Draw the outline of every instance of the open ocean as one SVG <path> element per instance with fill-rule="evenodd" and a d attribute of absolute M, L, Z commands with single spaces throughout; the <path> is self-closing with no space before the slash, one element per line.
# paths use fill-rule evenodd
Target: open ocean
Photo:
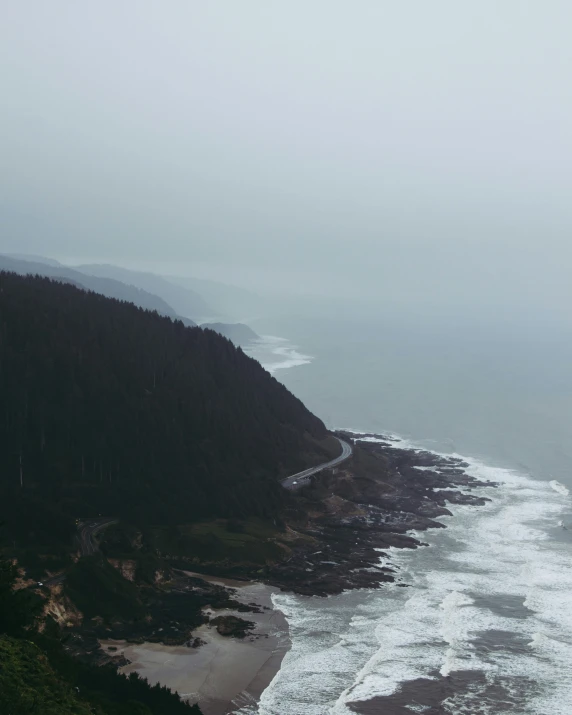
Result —
<path fill-rule="evenodd" d="M 298 320 L 275 331 L 291 339 L 266 338 L 249 351 L 330 426 L 399 435 L 403 448 L 421 448 L 464 458 L 469 475 L 498 482 L 499 487 L 477 490 L 492 499 L 485 507 L 451 506 L 453 516 L 440 519 L 448 528 L 413 534 L 430 545 L 413 551 L 389 549 L 388 564 L 397 570 L 398 581 L 379 590 L 352 591 L 324 599 L 277 594 L 273 601 L 287 616 L 293 646 L 257 707 L 240 711 L 262 715 L 339 715 L 352 713 L 402 715 L 410 713 L 570 715 L 572 709 L 572 429 L 572 345 L 563 337 L 549 335 L 538 341 L 526 335 L 448 334 L 433 330 L 414 335 L 401 326 L 347 324 L 341 345 L 339 323 Z"/>

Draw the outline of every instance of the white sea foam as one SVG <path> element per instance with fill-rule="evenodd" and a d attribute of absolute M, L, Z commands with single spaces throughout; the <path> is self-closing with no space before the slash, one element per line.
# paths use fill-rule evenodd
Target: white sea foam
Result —
<path fill-rule="evenodd" d="M 559 482 L 555 480 L 551 480 L 549 483 L 552 488 L 557 492 L 564 496 L 568 496 L 570 492 L 568 488 L 567 488 Z"/>
<path fill-rule="evenodd" d="M 306 355 L 299 352 L 296 346 L 290 343 L 287 339 L 275 336 L 261 336 L 260 339 L 251 342 L 244 350 L 249 355 L 257 360 L 272 374 L 278 370 L 283 369 L 287 369 L 309 363 L 313 360 L 312 356 Z"/>
<path fill-rule="evenodd" d="M 498 488 L 486 487 L 478 491 L 492 500 L 482 507 L 451 505 L 454 516 L 441 518 L 448 528 L 419 534 L 432 548 L 412 550 L 388 548 L 379 564 L 397 569 L 398 580 L 411 588 L 388 586 L 378 591 L 363 590 L 323 599 L 280 594 L 274 597 L 275 606 L 285 611 L 291 628 L 292 647 L 271 686 L 263 694 L 258 709 L 248 710 L 263 715 L 349 715 L 348 703 L 396 693 L 404 682 L 422 678 L 446 677 L 457 671 L 481 671 L 487 681 L 476 685 L 473 694 L 457 693 L 445 702 L 446 711 L 456 715 L 463 713 L 503 713 L 502 705 L 487 702 L 487 689 L 492 683 L 518 695 L 530 684 L 525 704 L 517 711 L 534 715 L 569 715 L 572 697 L 572 574 L 569 542 L 550 539 L 551 529 L 569 509 L 567 489 L 562 485 L 540 481 L 510 470 L 491 467 L 476 460 L 462 458 L 469 463 L 468 474 L 500 484 Z M 411 449 L 412 444 L 402 440 L 395 445 Z M 500 642 L 490 646 L 499 632 Z M 511 649 L 511 637 L 518 645 Z"/>
<path fill-rule="evenodd" d="M 443 611 L 441 630 L 442 637 L 448 643 L 449 647 L 446 652 L 444 662 L 440 669 L 441 675 L 446 676 L 455 670 L 466 667 L 466 663 L 460 661 L 466 648 L 471 624 L 471 620 L 467 618 L 464 607 L 474 604 L 473 599 L 464 594 L 457 591 L 450 591 L 440 604 L 440 607 Z"/>

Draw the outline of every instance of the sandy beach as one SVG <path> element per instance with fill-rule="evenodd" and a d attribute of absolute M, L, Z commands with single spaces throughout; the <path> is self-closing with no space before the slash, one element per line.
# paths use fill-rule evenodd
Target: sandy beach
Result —
<path fill-rule="evenodd" d="M 116 647 L 131 663 L 120 670 L 124 673 L 137 672 L 152 684 L 159 683 L 177 691 L 183 699 L 199 704 L 204 715 L 224 715 L 256 701 L 278 671 L 282 660 L 290 645 L 287 623 L 282 613 L 273 609 L 271 595 L 276 590 L 261 583 L 237 581 L 192 574 L 208 581 L 236 589 L 236 600 L 250 604 L 255 603 L 263 608 L 263 613 L 239 613 L 229 610 L 205 611 L 210 615 L 236 615 L 256 623 L 253 634 L 241 639 L 219 635 L 214 627 L 204 625 L 194 631 L 193 635 L 207 642 L 198 648 L 189 648 L 185 646 L 166 646 L 155 643 L 131 644 L 124 641 L 106 640 L 100 642 L 103 648 Z"/>

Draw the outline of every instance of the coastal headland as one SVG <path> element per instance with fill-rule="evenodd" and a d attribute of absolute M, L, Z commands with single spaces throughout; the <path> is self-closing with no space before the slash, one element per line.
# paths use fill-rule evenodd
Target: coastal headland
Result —
<path fill-rule="evenodd" d="M 289 497 L 282 523 L 275 525 L 217 521 L 191 533 L 194 540 L 210 539 L 211 547 L 206 558 L 172 549 L 160 554 L 159 567 L 147 589 L 157 591 L 153 598 L 161 601 L 160 614 L 150 623 L 135 625 L 127 619 L 117 619 L 113 625 L 84 620 L 75 629 L 78 634 L 87 630 L 98 640 L 89 657 L 116 663 L 124 673 L 136 671 L 152 683 L 167 685 L 191 703 L 199 703 L 205 715 L 224 715 L 256 701 L 274 677 L 289 646 L 287 621 L 273 606 L 271 595 L 279 590 L 320 597 L 360 588 L 381 588 L 391 581 L 405 587 L 383 550 L 391 547 L 417 549 L 424 543 L 407 532 L 446 527 L 438 519 L 451 514 L 447 504 L 484 505 L 485 499 L 478 494 L 478 486 L 492 486 L 471 477 L 461 459 L 403 447 L 395 439 L 381 435 L 340 432 L 336 434 L 353 445 L 353 455 L 344 463 L 313 475 L 308 483 Z M 137 559 L 113 558 L 114 549 L 126 537 L 121 525 L 114 525 L 101 535 L 101 548 L 114 568 L 129 577 Z"/>

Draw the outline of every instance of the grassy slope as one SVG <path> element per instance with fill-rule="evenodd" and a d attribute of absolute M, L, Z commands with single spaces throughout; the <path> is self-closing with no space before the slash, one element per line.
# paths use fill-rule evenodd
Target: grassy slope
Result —
<path fill-rule="evenodd" d="M 95 712 L 99 715 L 105 715 L 101 710 L 92 710 L 91 706 L 80 700 L 77 694 L 70 685 L 59 679 L 38 647 L 31 642 L 0 635 L 0 712 L 7 715 L 19 715 L 35 713 L 43 715 L 91 715 Z"/>

